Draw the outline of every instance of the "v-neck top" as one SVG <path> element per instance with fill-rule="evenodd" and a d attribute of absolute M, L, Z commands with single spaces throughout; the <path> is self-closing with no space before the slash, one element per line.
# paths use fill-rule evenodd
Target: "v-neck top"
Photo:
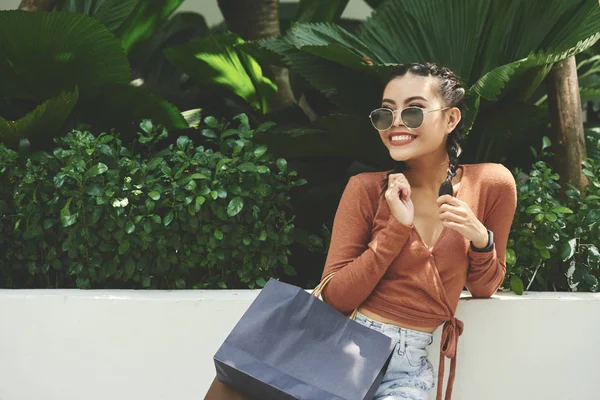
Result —
<path fill-rule="evenodd" d="M 452 359 L 446 399 L 450 398 L 453 384 L 456 348 L 463 326 L 462 322 L 454 317 L 462 289 L 466 287 L 474 298 L 486 298 L 495 293 L 504 280 L 506 269 L 505 258 L 507 241 L 516 208 L 516 184 L 512 173 L 500 163 L 462 164 L 463 174 L 455 197 L 466 203 L 483 225 L 494 233 L 494 250 L 487 252 L 478 252 L 472 249 L 469 240 L 453 229 L 444 227 L 433 247 L 428 248 L 414 226 L 404 225 L 392 215 L 385 198 L 381 193 L 381 184 L 387 175 L 386 171 L 361 174 L 351 177 L 343 193 L 335 216 L 329 249 L 322 277 L 336 272 L 322 292 L 323 300 L 346 315 L 360 307 L 402 324 L 430 328 L 444 324 L 441 347 L 442 355 Z M 444 359 L 441 355 L 438 376 L 438 399 L 441 400 Z"/>

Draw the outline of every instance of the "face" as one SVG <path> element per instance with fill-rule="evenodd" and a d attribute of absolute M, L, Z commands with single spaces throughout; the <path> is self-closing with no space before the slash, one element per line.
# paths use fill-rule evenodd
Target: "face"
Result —
<path fill-rule="evenodd" d="M 384 91 L 381 107 L 396 110 L 394 122 L 390 128 L 384 131 L 379 131 L 381 139 L 389 151 L 392 158 L 397 161 L 405 161 L 418 158 L 426 155 L 439 153 L 441 157 L 446 155 L 446 136 L 453 131 L 460 118 L 460 111 L 456 108 L 451 108 L 447 110 L 425 113 L 422 125 L 415 129 L 408 129 L 403 123 L 400 117 L 400 110 L 406 107 L 417 107 L 422 109 L 426 112 L 430 110 L 436 110 L 447 107 L 439 97 L 436 92 L 440 80 L 435 77 L 425 77 L 408 74 L 397 78 L 389 82 Z"/>

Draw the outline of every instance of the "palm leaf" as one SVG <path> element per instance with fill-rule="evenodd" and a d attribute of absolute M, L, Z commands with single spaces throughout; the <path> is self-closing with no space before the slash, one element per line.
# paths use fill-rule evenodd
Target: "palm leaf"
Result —
<path fill-rule="evenodd" d="M 185 0 L 145 0 L 139 1 L 135 9 L 126 21 L 122 24 L 117 33 L 121 39 L 123 47 L 128 54 L 136 47 L 149 40 L 156 31 L 183 2 Z"/>
<path fill-rule="evenodd" d="M 110 31 L 116 31 L 127 18 L 128 18 L 135 8 L 139 0 L 63 0 L 59 1 L 55 9 L 58 11 L 74 12 L 84 14 L 95 18 L 106 26 Z"/>
<path fill-rule="evenodd" d="M 58 95 L 65 89 L 70 90 L 77 86 L 82 94 L 91 89 L 110 83 L 127 83 L 130 78 L 128 62 L 118 40 L 99 22 L 84 15 L 69 13 L 44 13 L 16 11 L 0 11 L 0 84 L 4 97 L 43 101 Z"/>
<path fill-rule="evenodd" d="M 78 96 L 78 90 L 76 89 L 72 92 L 62 91 L 59 96 L 48 100 L 41 104 L 34 110 L 18 120 L 13 122 L 8 121 L 0 117 L 0 141 L 12 147 L 16 147 L 20 139 L 25 138 L 31 139 L 35 138 L 40 140 L 33 141 L 37 147 L 45 142 L 48 144 L 54 136 L 52 134 L 59 132 L 63 128 L 71 113 L 73 108 L 77 102 Z M 40 137 L 41 133 L 45 136 Z"/>
<path fill-rule="evenodd" d="M 228 32 L 221 35 L 204 38 L 190 42 L 184 45 L 172 47 L 165 50 L 165 55 L 170 62 L 188 74 L 198 84 L 204 86 L 217 85 L 228 90 L 242 98 L 255 109 L 265 113 L 269 110 L 269 103 L 276 90 L 275 84 L 263 74 L 260 66 L 255 59 L 234 45 L 244 41 L 232 33 Z"/>

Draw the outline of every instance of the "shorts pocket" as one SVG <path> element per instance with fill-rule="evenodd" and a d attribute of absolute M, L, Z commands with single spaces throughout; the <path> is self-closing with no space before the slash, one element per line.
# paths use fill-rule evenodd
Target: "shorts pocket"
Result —
<path fill-rule="evenodd" d="M 411 366 L 416 367 L 420 367 L 424 364 L 427 359 L 429 353 L 426 348 L 417 347 L 413 346 L 407 346 L 406 351 L 406 356 L 408 361 Z"/>

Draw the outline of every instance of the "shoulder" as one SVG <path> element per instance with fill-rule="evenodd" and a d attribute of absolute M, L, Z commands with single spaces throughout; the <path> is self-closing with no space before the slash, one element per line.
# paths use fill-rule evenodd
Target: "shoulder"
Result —
<path fill-rule="evenodd" d="M 351 185 L 357 189 L 361 190 L 364 193 L 370 197 L 378 197 L 382 189 L 382 185 L 387 176 L 388 171 L 381 171 L 379 172 L 366 172 L 355 175 L 350 178 L 348 185 Z"/>
<path fill-rule="evenodd" d="M 491 191 L 516 189 L 516 184 L 514 176 L 510 170 L 502 164 L 498 163 L 481 163 L 477 164 L 465 164 L 464 167 L 468 169 L 471 178 L 479 182 L 482 187 Z"/>

